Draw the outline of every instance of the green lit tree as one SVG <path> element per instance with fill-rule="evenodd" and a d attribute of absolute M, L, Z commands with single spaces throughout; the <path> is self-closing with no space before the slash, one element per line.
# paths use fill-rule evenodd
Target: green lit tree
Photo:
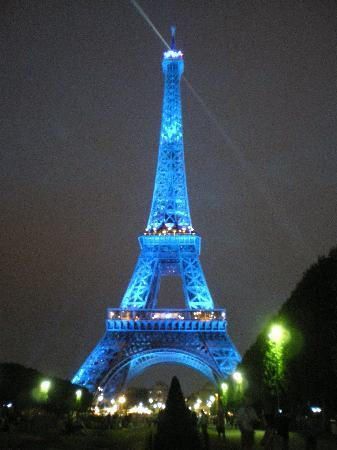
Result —
<path fill-rule="evenodd" d="M 289 332 L 280 324 L 273 324 L 270 329 L 267 338 L 267 343 L 264 361 L 264 382 L 269 388 L 271 393 L 277 400 L 277 406 L 279 409 L 280 403 L 280 393 L 284 390 L 285 376 L 285 367 L 284 352 L 285 346 L 289 339 Z"/>

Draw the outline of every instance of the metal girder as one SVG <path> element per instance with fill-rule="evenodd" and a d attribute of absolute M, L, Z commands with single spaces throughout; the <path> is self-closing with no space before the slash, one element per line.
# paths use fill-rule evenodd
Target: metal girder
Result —
<path fill-rule="evenodd" d="M 240 360 L 240 356 L 231 342 L 225 330 L 208 332 L 197 331 L 193 332 L 180 331 L 180 332 L 167 331 L 163 333 L 159 331 L 155 332 L 129 330 L 128 332 L 115 332 L 107 331 L 102 339 L 85 362 L 71 382 L 84 386 L 94 393 L 99 388 L 108 395 L 122 388 L 133 378 L 155 364 L 165 364 L 174 363 L 183 365 L 198 371 L 211 381 L 214 382 L 219 379 L 224 379 L 233 371 Z"/>
<path fill-rule="evenodd" d="M 162 65 L 165 80 L 160 141 L 156 176 L 151 209 L 146 231 L 139 239 L 141 250 L 134 272 L 120 305 L 120 313 L 116 314 L 111 310 L 107 322 L 107 331 L 101 340 L 75 375 L 72 382 L 84 386 L 94 393 L 99 387 L 99 392 L 112 393 L 119 390 L 130 380 L 152 365 L 173 363 L 182 364 L 197 370 L 213 382 L 226 377 L 234 371 L 241 358 L 227 334 L 225 314 L 214 311 L 214 305 L 199 259 L 201 238 L 194 233 L 191 222 L 186 183 L 180 89 L 180 81 L 184 65 L 182 53 L 173 48 L 165 53 Z M 182 279 L 185 305 L 189 312 L 178 314 L 168 308 L 167 320 L 157 308 L 157 299 L 161 276 L 179 275 Z M 137 310 L 143 313 L 136 315 Z M 154 309 L 159 312 L 153 314 Z"/>
<path fill-rule="evenodd" d="M 163 62 L 164 84 L 164 92 L 161 129 L 156 175 L 151 209 L 147 225 L 147 229 L 157 229 L 165 223 L 172 223 L 179 227 L 192 225 L 191 221 L 186 181 L 184 155 L 183 132 L 180 87 L 180 79 L 183 72 L 183 62 L 182 55 L 165 58 Z"/>

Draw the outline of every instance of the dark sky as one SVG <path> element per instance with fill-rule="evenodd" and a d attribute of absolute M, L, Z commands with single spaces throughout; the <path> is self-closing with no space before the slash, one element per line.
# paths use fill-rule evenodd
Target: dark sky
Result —
<path fill-rule="evenodd" d="M 104 332 L 105 309 L 118 306 L 134 267 L 138 252 L 137 235 L 143 232 L 150 207 L 158 145 L 162 95 L 161 57 L 165 47 L 129 1 L 12 1 L 1 1 L 1 105 L 1 277 L 0 360 L 14 361 L 63 377 L 72 375 Z M 193 225 L 203 238 L 201 259 L 215 303 L 227 308 L 230 335 L 242 353 L 254 340 L 262 324 L 283 304 L 307 267 L 336 244 L 337 142 L 336 97 L 336 2 L 331 0 L 220 0 L 204 1 L 138 0 L 161 33 L 169 40 L 169 25 L 177 25 L 177 44 L 185 53 L 185 75 L 208 109 L 202 106 L 183 83 L 182 89 L 187 176 Z M 165 283 L 161 306 L 182 304 L 182 296 L 175 286 Z M 166 374 L 162 368 L 144 373 L 149 383 Z M 183 384 L 195 387 L 194 372 L 184 370 Z"/>

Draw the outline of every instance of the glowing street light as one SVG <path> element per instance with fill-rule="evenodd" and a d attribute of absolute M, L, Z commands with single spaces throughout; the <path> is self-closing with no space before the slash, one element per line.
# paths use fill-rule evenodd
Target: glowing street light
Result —
<path fill-rule="evenodd" d="M 221 387 L 223 394 L 227 393 L 228 389 L 228 387 L 229 387 L 227 383 L 226 384 L 225 382 L 221 384 Z"/>
<path fill-rule="evenodd" d="M 118 403 L 121 405 L 124 405 L 126 403 L 126 399 L 125 395 L 121 395 L 118 399 Z"/>
<path fill-rule="evenodd" d="M 234 372 L 232 376 L 235 382 L 240 385 L 243 383 L 243 377 L 241 373 L 241 372 L 236 371 L 238 372 Z"/>
<path fill-rule="evenodd" d="M 48 393 L 51 387 L 51 381 L 49 380 L 43 380 L 40 384 L 40 389 L 41 393 L 45 394 L 49 394 Z"/>
<path fill-rule="evenodd" d="M 280 391 L 284 376 L 284 348 L 285 344 L 289 338 L 289 333 L 281 324 L 273 323 L 270 328 L 267 336 L 268 338 L 264 364 L 265 366 L 265 379 L 271 390 L 276 395 L 277 401 L 277 407 L 279 410 L 280 400 Z"/>
<path fill-rule="evenodd" d="M 282 325 L 278 324 L 274 324 L 273 326 L 272 324 L 270 331 L 268 335 L 269 341 L 275 344 L 281 344 L 285 338 L 286 332 Z"/>
<path fill-rule="evenodd" d="M 75 391 L 75 397 L 77 401 L 80 401 L 82 397 L 82 391 L 83 390 L 79 389 Z"/>

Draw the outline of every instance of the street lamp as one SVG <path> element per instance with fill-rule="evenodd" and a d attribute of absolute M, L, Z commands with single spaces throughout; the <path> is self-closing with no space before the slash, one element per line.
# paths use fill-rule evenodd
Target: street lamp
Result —
<path fill-rule="evenodd" d="M 234 381 L 235 386 L 234 387 L 235 397 L 237 401 L 240 401 L 242 396 L 243 380 L 243 376 L 241 372 L 237 371 L 232 374 L 232 377 Z"/>
<path fill-rule="evenodd" d="M 79 389 L 75 391 L 75 397 L 77 401 L 80 401 L 82 397 L 82 391 L 83 390 Z"/>
<path fill-rule="evenodd" d="M 117 400 L 120 406 L 121 410 L 122 412 L 125 406 L 126 400 L 127 400 L 125 395 L 121 395 L 117 398 L 119 399 Z"/>
<path fill-rule="evenodd" d="M 232 376 L 234 381 L 239 385 L 242 385 L 243 381 L 243 377 L 241 373 L 241 372 L 236 371 L 238 372 L 234 372 Z"/>
<path fill-rule="evenodd" d="M 40 389 L 41 393 L 47 395 L 51 387 L 51 381 L 49 380 L 43 380 L 40 384 Z"/>
<path fill-rule="evenodd" d="M 270 329 L 268 336 L 270 342 L 274 343 L 276 345 L 280 345 L 284 339 L 286 334 L 286 332 L 282 325 L 278 324 L 273 324 Z"/>
<path fill-rule="evenodd" d="M 228 390 L 228 384 L 224 382 L 221 384 L 221 387 L 223 394 L 226 394 Z"/>
<path fill-rule="evenodd" d="M 280 323 L 275 323 L 271 325 L 268 333 L 267 346 L 265 357 L 265 379 L 267 384 L 276 395 L 277 401 L 277 407 L 279 410 L 280 404 L 280 390 L 284 375 L 284 346 L 289 337 L 289 333 Z"/>

